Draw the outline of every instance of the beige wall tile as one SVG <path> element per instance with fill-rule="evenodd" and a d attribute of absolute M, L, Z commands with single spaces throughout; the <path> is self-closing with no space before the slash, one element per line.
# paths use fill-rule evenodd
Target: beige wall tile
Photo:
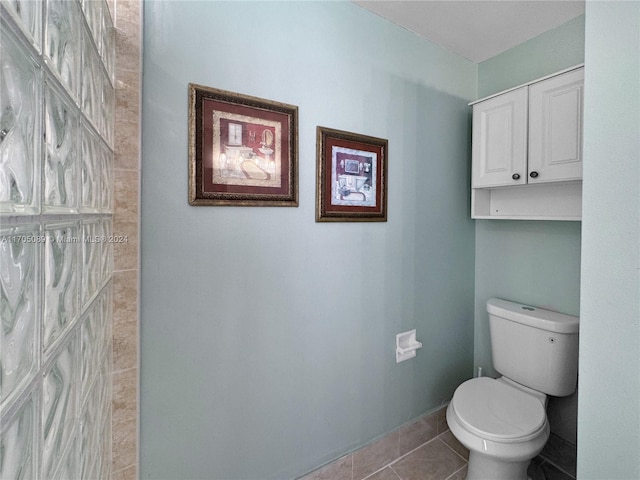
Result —
<path fill-rule="evenodd" d="M 116 472 L 113 472 L 111 480 L 136 480 L 137 476 L 137 465 L 131 465 L 130 467 L 120 470 Z"/>
<path fill-rule="evenodd" d="M 113 468 L 114 472 L 136 464 L 137 424 L 137 369 L 130 369 L 118 372 L 114 372 L 113 377 L 112 422 L 113 426 L 112 436 Z"/>
<path fill-rule="evenodd" d="M 114 221 L 114 235 L 124 235 L 128 241 L 114 244 L 114 270 L 130 270 L 138 268 L 138 225 L 133 223 L 124 223 Z"/>
<path fill-rule="evenodd" d="M 121 72 L 116 82 L 116 109 L 115 114 L 116 118 L 115 153 L 115 169 L 140 170 L 140 84 L 140 72 Z"/>
<path fill-rule="evenodd" d="M 115 170 L 115 206 L 113 220 L 113 225 L 114 235 L 126 235 L 126 241 L 114 244 L 114 271 L 138 269 L 138 239 L 139 203 L 138 199 L 139 191 L 139 174 L 137 171 L 125 170 Z"/>
<path fill-rule="evenodd" d="M 141 4 L 140 0 L 118 0 L 117 5 L 117 10 L 115 20 L 116 27 L 131 37 L 133 37 L 133 40 L 140 43 L 141 39 L 141 32 L 140 28 L 141 16 Z"/>
<path fill-rule="evenodd" d="M 140 71 L 140 56 L 141 52 L 140 45 L 136 43 L 136 39 L 131 37 L 125 32 L 118 28 L 117 27 L 115 36 L 116 46 L 116 50 L 118 54 L 116 58 L 116 78 L 120 78 L 123 71 Z"/>
<path fill-rule="evenodd" d="M 113 391 L 112 406 L 113 410 L 112 414 L 114 423 L 131 419 L 135 419 L 137 415 L 137 399 L 136 390 L 138 369 L 134 368 L 113 373 Z"/>
<path fill-rule="evenodd" d="M 141 34 L 142 4 L 141 0 L 109 0 L 115 27 L 116 57 L 116 102 L 114 196 L 113 234 L 127 236 L 127 242 L 114 244 L 114 314 L 113 337 L 114 364 L 112 409 L 112 441 L 113 445 L 112 480 L 132 480 L 137 478 L 137 432 L 138 410 L 137 406 L 138 364 L 138 266 L 140 163 L 140 92 L 142 39 Z"/>
<path fill-rule="evenodd" d="M 138 206 L 139 174 L 137 171 L 125 170 L 120 170 L 116 169 L 114 173 L 115 175 L 115 206 L 114 217 L 119 217 L 120 221 L 138 224 Z"/>
<path fill-rule="evenodd" d="M 120 78 L 122 70 L 140 72 L 141 68 L 141 2 L 137 0 L 118 0 L 116 7 L 116 16 L 115 20 L 116 32 L 116 50 L 117 54 L 116 63 L 116 78 Z"/>
<path fill-rule="evenodd" d="M 114 371 L 136 368 L 138 364 L 137 350 L 138 344 L 138 271 L 134 270 L 116 271 L 113 275 L 113 297 L 114 301 L 113 316 L 113 345 Z"/>
<path fill-rule="evenodd" d="M 112 468 L 116 471 L 136 465 L 136 437 L 137 423 L 135 418 L 124 421 L 113 423 L 112 444 Z"/>

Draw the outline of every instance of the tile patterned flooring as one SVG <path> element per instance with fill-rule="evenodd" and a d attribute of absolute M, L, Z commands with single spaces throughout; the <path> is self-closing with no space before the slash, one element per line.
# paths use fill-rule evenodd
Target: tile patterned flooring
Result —
<path fill-rule="evenodd" d="M 575 445 L 557 436 L 552 433 L 550 438 L 540 455 L 533 460 L 529 468 L 528 473 L 532 480 L 576 480 L 576 464 L 577 450 Z"/>
<path fill-rule="evenodd" d="M 460 444 L 447 427 L 443 409 L 432 415 L 423 417 L 411 424 L 403 427 L 370 444 L 327 465 L 305 476 L 300 480 L 464 480 L 467 472 L 468 450 Z M 531 480 L 576 480 L 576 447 L 553 434 L 541 454 L 532 461 L 528 473 Z"/>

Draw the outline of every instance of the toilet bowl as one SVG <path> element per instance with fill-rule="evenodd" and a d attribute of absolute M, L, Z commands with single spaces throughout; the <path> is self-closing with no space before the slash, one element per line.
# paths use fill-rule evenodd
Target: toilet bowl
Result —
<path fill-rule="evenodd" d="M 470 451 L 467 480 L 527 480 L 527 469 L 530 462 L 543 448 L 550 435 L 550 428 L 545 409 L 548 395 L 565 396 L 574 393 L 577 379 L 578 341 L 579 321 L 577 317 L 494 298 L 487 301 L 490 331 L 493 367 L 503 376 L 497 379 L 481 377 L 465 381 L 457 388 L 447 409 L 446 416 L 450 431 Z"/>
<path fill-rule="evenodd" d="M 467 480 L 527 480 L 526 472 L 531 459 L 542 450 L 550 435 L 550 429 L 545 410 L 545 395 L 526 391 L 504 378 L 494 379 L 483 377 L 469 380 L 458 387 L 447 409 L 446 415 L 449 428 L 456 438 L 470 451 Z"/>

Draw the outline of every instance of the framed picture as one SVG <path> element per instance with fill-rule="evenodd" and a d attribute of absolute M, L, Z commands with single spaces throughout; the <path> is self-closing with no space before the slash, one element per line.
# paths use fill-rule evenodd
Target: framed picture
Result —
<path fill-rule="evenodd" d="M 189 204 L 194 205 L 276 206 L 298 206 L 298 110 L 295 106 L 189 83 Z"/>
<path fill-rule="evenodd" d="M 316 200 L 316 222 L 342 221 L 387 221 L 387 140 L 318 126 L 317 131 L 317 177 Z"/>

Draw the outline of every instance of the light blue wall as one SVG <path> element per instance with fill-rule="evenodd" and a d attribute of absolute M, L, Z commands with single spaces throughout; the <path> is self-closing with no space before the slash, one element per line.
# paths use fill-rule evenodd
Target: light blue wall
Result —
<path fill-rule="evenodd" d="M 448 401 L 457 384 L 471 375 L 473 362 L 474 224 L 469 218 L 469 102 L 476 94 L 477 67 L 348 2 L 153 2 L 145 2 L 143 112 L 141 355 L 141 478 L 172 478 L 279 479 L 296 477 Z M 299 113 L 299 208 L 190 207 L 187 202 L 187 84 L 192 82 L 298 105 Z M 314 221 L 316 151 L 315 136 L 317 124 L 389 139 L 388 223 L 321 224 Z M 396 365 L 394 351 L 395 334 L 414 328 L 425 346 L 413 360 Z"/>
<path fill-rule="evenodd" d="M 581 307 L 579 436 L 578 447 L 578 479 L 640 479 L 640 182 L 640 2 L 590 2 L 586 4 L 585 87 L 585 120 L 582 260 Z"/>
<path fill-rule="evenodd" d="M 475 367 L 481 366 L 490 376 L 495 374 L 492 363 L 486 300 L 494 296 L 546 308 L 573 315 L 580 315 L 580 264 L 581 222 L 477 220 L 476 225 L 475 319 Z M 480 98 L 584 62 L 584 16 L 582 16 L 509 50 L 478 65 L 478 88 Z M 577 394 L 561 399 L 551 398 L 548 410 L 552 431 L 570 441 L 576 443 L 577 415 Z"/>
<path fill-rule="evenodd" d="M 556 72 L 584 61 L 584 38 L 585 16 L 582 15 L 558 27 L 540 35 L 485 61 L 478 64 L 478 99 Z"/>

